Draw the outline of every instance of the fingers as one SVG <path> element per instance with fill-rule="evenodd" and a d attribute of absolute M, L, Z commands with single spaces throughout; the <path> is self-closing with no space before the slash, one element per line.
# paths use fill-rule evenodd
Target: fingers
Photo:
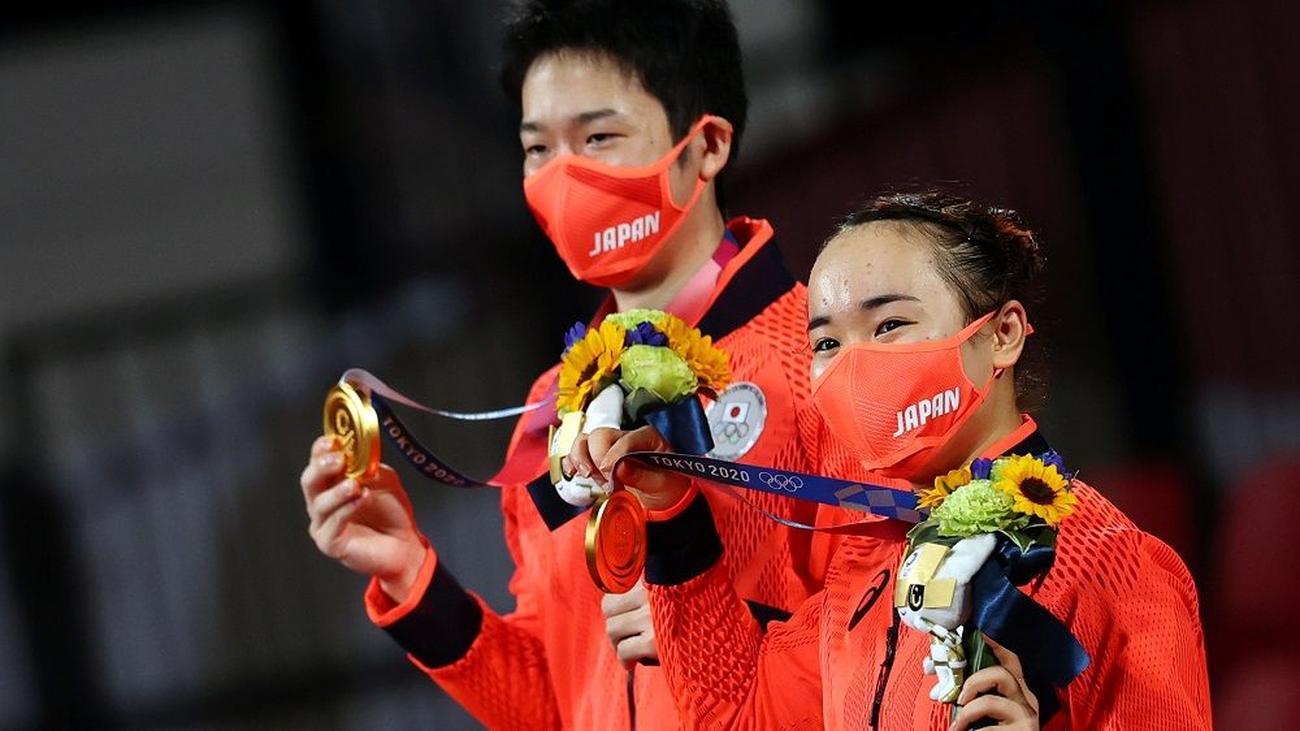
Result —
<path fill-rule="evenodd" d="M 310 453 L 310 457 L 318 457 L 332 451 L 337 451 L 337 441 L 335 437 L 326 435 L 318 438 L 313 442 Z"/>
<path fill-rule="evenodd" d="M 652 621 L 649 607 L 646 605 L 606 619 L 606 633 L 615 645 L 630 637 L 647 633 L 652 631 Z"/>
<path fill-rule="evenodd" d="M 652 632 L 652 620 L 646 590 L 643 582 L 639 582 L 632 590 L 623 594 L 607 594 L 602 600 L 602 611 L 606 619 L 606 632 L 616 650 L 621 643 L 629 638 Z"/>
<path fill-rule="evenodd" d="M 582 435 L 575 442 L 569 454 L 562 462 L 562 468 L 567 476 L 596 477 L 599 481 L 604 481 L 598 470 L 589 450 L 589 435 Z"/>
<path fill-rule="evenodd" d="M 337 509 L 326 518 L 312 534 L 316 547 L 325 555 L 331 558 L 340 559 L 344 557 L 346 550 L 345 542 L 341 540 L 348 521 L 353 515 L 361 504 L 361 500 L 353 499 Z"/>
<path fill-rule="evenodd" d="M 948 731 L 967 731 L 975 722 L 985 719 L 995 720 L 998 726 L 1008 726 L 1013 724 L 1016 729 L 1037 729 L 1036 714 L 1024 706 L 1001 696 L 987 695 L 975 699 L 961 708 Z"/>
<path fill-rule="evenodd" d="M 344 505 L 360 497 L 362 493 L 362 487 L 355 480 L 346 479 L 314 496 L 308 506 L 308 513 L 313 526 L 318 526 L 325 522 L 334 512 Z"/>
<path fill-rule="evenodd" d="M 958 705 L 962 705 L 982 694 L 992 692 L 1017 702 L 1023 702 L 1023 696 L 1019 682 L 1006 668 L 999 666 L 993 666 L 979 671 L 971 675 L 964 683 L 960 694 L 957 700 Z"/>
<path fill-rule="evenodd" d="M 643 451 L 670 451 L 670 446 L 654 427 L 645 426 L 633 431 L 625 433 L 606 453 L 600 466 L 606 472 L 613 470 L 612 480 L 615 484 L 624 485 L 636 491 L 643 504 L 651 510 L 662 509 L 673 506 L 690 487 L 690 478 L 680 474 L 661 470 L 649 469 L 628 463 L 618 462 L 628 453 Z"/>
<path fill-rule="evenodd" d="M 604 458 L 611 448 L 626 433 L 617 429 L 609 428 L 599 428 L 588 434 L 581 435 L 575 442 L 568 457 L 561 463 L 567 475 L 575 475 L 592 478 L 602 483 L 609 483 L 608 469 L 602 468 L 605 462 Z"/>
<path fill-rule="evenodd" d="M 648 597 L 643 580 L 637 583 L 630 591 L 622 594 L 606 594 L 602 599 L 602 611 L 604 616 L 608 618 L 634 610 L 640 607 L 648 607 Z"/>
<path fill-rule="evenodd" d="M 626 454 L 636 451 L 670 451 L 670 446 L 653 427 L 645 426 L 633 431 L 625 432 L 611 428 L 600 428 L 578 438 L 571 449 L 569 455 L 561 462 L 566 475 L 576 475 L 591 478 L 606 484 L 615 476 L 610 474 L 615 464 Z M 658 489 L 663 480 L 648 477 L 650 490 Z M 621 474 L 631 475 L 635 473 L 620 470 Z M 647 474 L 659 475 L 655 472 Z"/>
<path fill-rule="evenodd" d="M 603 474 L 608 472 L 622 457 L 631 452 L 640 451 L 671 451 L 668 444 L 654 427 L 644 426 L 633 431 L 623 433 L 616 443 L 608 449 L 598 466 Z"/>
<path fill-rule="evenodd" d="M 993 653 L 999 664 L 1006 669 L 1016 678 L 1023 683 L 1024 675 L 1023 668 L 1018 656 L 1013 652 L 996 642 L 987 635 L 983 635 L 983 640 Z"/>
<path fill-rule="evenodd" d="M 1036 714 L 1039 707 L 1038 700 L 1026 683 L 1022 665 L 1017 655 L 1012 651 L 997 643 L 986 635 L 983 635 L 983 639 L 1000 664 L 974 674 L 968 679 L 967 684 L 989 671 L 1002 671 L 1006 675 L 999 675 L 997 679 L 999 693 L 1027 707 Z M 962 696 L 957 703 L 962 703 L 964 699 L 974 697 L 987 689 L 974 690 L 968 694 L 964 686 Z M 1015 687 L 1015 693 L 1006 692 L 1005 688 L 1008 676 Z M 982 678 L 981 685 L 985 682 Z"/>
<path fill-rule="evenodd" d="M 626 639 L 618 643 L 616 647 L 616 654 L 625 667 L 629 668 L 639 661 L 644 660 L 658 661 L 657 650 L 653 630 Z"/>
<path fill-rule="evenodd" d="M 409 504 L 407 497 L 399 476 L 393 468 L 386 464 L 380 463 L 373 473 L 360 479 L 364 486 L 377 490 L 398 493 L 403 500 Z"/>
<path fill-rule="evenodd" d="M 600 428 L 592 431 L 587 437 L 589 453 L 595 465 L 604 479 L 608 480 L 608 471 L 605 458 L 609 451 L 627 432 L 611 428 Z"/>
<path fill-rule="evenodd" d="M 313 454 L 300 476 L 300 484 L 305 500 L 310 504 L 315 495 L 335 484 L 341 479 L 345 464 L 343 454 L 336 451 L 329 451 L 319 454 L 315 454 L 315 445 L 313 445 Z"/>
<path fill-rule="evenodd" d="M 362 487 L 374 491 L 392 494 L 400 504 L 413 529 L 415 521 L 414 509 L 409 497 L 402 485 L 400 478 L 395 470 L 386 464 L 380 463 L 374 473 L 362 479 Z"/>
<path fill-rule="evenodd" d="M 660 508 L 674 505 L 676 500 L 668 497 L 674 495 L 680 497 L 690 486 L 690 478 L 678 473 L 646 468 L 636 464 L 624 463 L 616 467 L 613 481 L 617 484 L 632 488 L 643 496 L 649 495 L 662 496 L 668 499 L 654 501 Z M 656 508 L 643 500 L 647 507 Z"/>

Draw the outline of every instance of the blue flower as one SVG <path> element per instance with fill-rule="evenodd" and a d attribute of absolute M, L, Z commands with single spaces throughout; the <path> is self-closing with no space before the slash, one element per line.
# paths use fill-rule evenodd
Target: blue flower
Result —
<path fill-rule="evenodd" d="M 972 478 L 981 480 L 985 479 L 989 479 L 993 460 L 984 458 L 974 459 L 970 466 Z"/>
<path fill-rule="evenodd" d="M 667 336 L 655 328 L 651 322 L 641 322 L 633 329 L 628 330 L 625 345 L 629 346 L 636 345 L 644 345 L 662 347 L 668 344 Z"/>
<path fill-rule="evenodd" d="M 1040 461 L 1046 466 L 1055 466 L 1059 474 L 1065 475 L 1066 471 L 1064 467 L 1064 461 L 1060 454 L 1054 450 L 1050 450 L 1039 457 Z"/>
<path fill-rule="evenodd" d="M 574 344 L 581 340 L 586 336 L 588 329 L 585 323 L 578 320 L 566 333 L 564 339 L 565 346 L 563 351 L 566 353 L 572 348 Z"/>

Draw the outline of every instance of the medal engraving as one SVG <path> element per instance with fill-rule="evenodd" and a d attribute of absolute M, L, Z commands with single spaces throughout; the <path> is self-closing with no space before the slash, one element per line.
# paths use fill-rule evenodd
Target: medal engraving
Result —
<path fill-rule="evenodd" d="M 379 464 L 380 456 L 380 436 L 377 416 L 367 395 L 345 382 L 339 382 L 327 393 L 323 411 L 323 428 L 325 434 L 336 438 L 345 460 L 345 472 L 348 477 L 357 478 L 371 475 Z"/>
<path fill-rule="evenodd" d="M 646 556 L 646 515 L 638 499 L 624 489 L 600 499 L 591 511 L 586 532 L 586 552 L 589 571 L 597 586 L 607 593 L 625 593 L 633 588 L 643 573 Z"/>

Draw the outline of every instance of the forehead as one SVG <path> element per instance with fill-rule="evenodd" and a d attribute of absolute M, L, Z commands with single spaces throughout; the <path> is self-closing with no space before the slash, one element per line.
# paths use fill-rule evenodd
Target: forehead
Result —
<path fill-rule="evenodd" d="M 834 236 L 816 260 L 809 278 L 809 297 L 811 307 L 833 310 L 856 308 L 862 301 L 884 294 L 910 295 L 925 300 L 944 295 L 946 287 L 935 266 L 933 245 L 920 231 L 909 225 L 886 221 L 881 221 L 853 227 Z"/>
<path fill-rule="evenodd" d="M 530 67 L 523 82 L 521 103 L 524 121 L 557 121 L 595 110 L 609 109 L 636 118 L 665 116 L 662 104 L 642 86 L 640 80 L 608 55 L 578 50 L 564 50 L 540 56 Z"/>

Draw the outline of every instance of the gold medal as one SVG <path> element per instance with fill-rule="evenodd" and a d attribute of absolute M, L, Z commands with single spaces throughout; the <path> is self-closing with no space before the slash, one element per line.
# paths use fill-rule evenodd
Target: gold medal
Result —
<path fill-rule="evenodd" d="M 354 478 L 372 475 L 380 460 L 380 433 L 377 415 L 367 394 L 357 389 L 351 384 L 341 381 L 330 389 L 325 400 L 323 412 L 323 428 L 325 434 L 336 438 L 344 455 L 346 476 Z"/>
<path fill-rule="evenodd" d="M 640 578 L 645 566 L 647 545 L 646 532 L 646 514 L 638 499 L 626 490 L 620 490 L 598 500 L 591 510 L 585 536 L 586 557 L 589 571 L 598 588 L 607 593 L 624 593 L 632 589 Z"/>

